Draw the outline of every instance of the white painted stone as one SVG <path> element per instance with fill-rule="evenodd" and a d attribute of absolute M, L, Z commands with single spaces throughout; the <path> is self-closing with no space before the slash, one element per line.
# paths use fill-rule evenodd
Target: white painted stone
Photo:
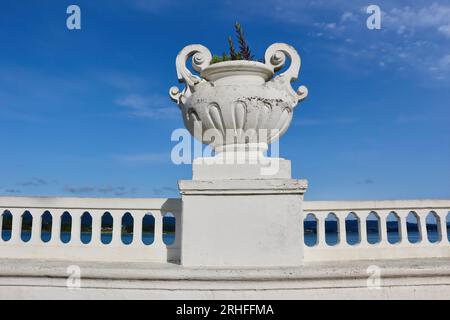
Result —
<path fill-rule="evenodd" d="M 36 197 L 0 197 L 0 214 L 9 209 L 13 216 L 13 237 L 8 241 L 0 240 L 0 258 L 45 259 L 91 261 L 153 261 L 157 262 L 180 261 L 180 243 L 182 230 L 181 217 L 187 214 L 181 212 L 181 199 L 123 199 Z M 305 263 L 313 262 L 375 260 L 389 260 L 415 258 L 450 258 L 450 245 L 447 234 L 446 218 L 450 210 L 450 200 L 391 200 L 387 201 L 303 201 L 304 214 L 313 213 L 319 220 L 319 243 L 310 248 L 301 243 Z M 381 228 L 382 243 L 368 244 L 365 232 L 365 218 L 372 211 L 377 213 L 383 219 L 392 211 L 399 214 L 401 227 L 405 224 L 407 213 L 413 211 L 417 213 L 419 220 L 424 220 L 430 211 L 435 212 L 439 218 L 441 239 L 436 243 L 431 243 L 426 240 L 426 231 L 422 235 L 424 241 L 417 243 L 409 243 L 403 227 L 401 243 L 391 244 L 386 241 L 386 228 Z M 119 241 L 107 245 L 100 243 L 100 219 L 102 214 L 107 211 L 120 216 L 129 211 L 135 220 L 136 242 L 127 246 Z M 353 212 L 360 219 L 361 243 L 354 245 L 349 245 L 344 241 L 332 247 L 326 244 L 323 232 L 324 221 L 329 212 L 334 212 L 339 220 L 343 222 L 349 212 Z M 92 241 L 88 244 L 81 243 L 78 237 L 73 236 L 73 241 L 65 245 L 59 239 L 59 230 L 60 217 L 64 211 L 74 214 L 74 219 L 86 211 L 93 216 Z M 156 219 L 156 242 L 149 246 L 142 244 L 139 231 L 144 213 L 153 213 Z M 177 219 L 176 236 L 176 244 L 167 246 L 162 243 L 162 214 L 166 212 L 172 212 Z M 20 241 L 21 216 L 26 210 L 30 211 L 36 219 L 38 225 L 33 229 L 37 232 L 32 243 Z M 219 192 L 232 194 L 235 187 L 239 193 L 270 193 L 270 188 L 256 188 L 251 180 L 230 181 Z M 53 217 L 52 238 L 48 243 L 40 242 L 40 215 L 48 210 Z M 212 180 L 207 182 L 197 181 L 202 193 L 212 195 L 219 191 L 213 187 L 216 183 Z M 283 179 L 274 179 L 271 183 L 279 183 L 272 186 L 281 192 Z M 283 185 L 288 193 L 293 191 Z M 385 225 L 385 220 L 382 220 L 381 226 Z M 120 228 L 120 223 L 114 227 Z M 302 226 L 301 219 L 298 225 Z"/>
<path fill-rule="evenodd" d="M 171 261 L 178 262 L 180 256 L 181 224 L 181 203 L 179 199 L 159 199 L 87 198 L 35 197 L 0 197 L 0 214 L 9 211 L 12 215 L 13 222 L 11 239 L 6 241 L 0 237 L 0 259 L 45 259 L 87 261 L 167 262 Z M 173 214 L 177 222 L 175 238 L 175 243 L 169 245 L 163 244 L 162 233 L 162 225 L 163 215 L 169 212 Z M 147 214 L 151 214 L 155 220 L 154 241 L 151 245 L 147 245 L 142 242 L 142 225 L 143 217 Z M 121 239 L 122 217 L 128 212 L 132 215 L 134 222 L 134 229 L 132 244 L 124 244 Z M 101 216 L 108 211 L 113 216 L 112 241 L 108 244 L 101 243 Z M 25 242 L 20 239 L 22 214 L 28 210 L 33 216 L 33 224 L 32 241 Z M 92 216 L 92 237 L 90 243 L 82 243 L 80 237 L 81 215 L 86 211 Z M 72 220 L 72 226 L 70 239 L 69 243 L 63 243 L 60 237 L 61 217 L 64 212 L 70 213 Z M 41 241 L 41 215 L 48 210 L 52 218 L 52 224 L 51 239 L 47 242 Z"/>
<path fill-rule="evenodd" d="M 277 179 L 291 179 L 291 161 L 279 158 L 265 158 L 264 161 L 259 161 L 256 163 L 251 163 L 248 161 L 229 163 L 225 160 L 223 162 L 218 161 L 217 157 L 213 157 L 209 158 L 196 158 L 193 162 L 193 180 L 214 180 L 237 179 L 260 179 L 264 178 Z"/>
<path fill-rule="evenodd" d="M 294 107 L 307 96 L 307 89 L 302 86 L 295 92 L 289 84 L 298 77 L 300 58 L 294 49 L 285 44 L 274 44 L 267 49 L 264 63 L 245 61 L 226 62 L 210 65 L 211 54 L 205 47 L 198 45 L 188 46 L 181 51 L 176 62 L 179 81 L 187 83 L 182 93 L 175 87 L 169 93 L 180 107 L 186 127 L 200 142 L 211 143 L 201 133 L 209 129 L 224 137 L 231 130 L 235 140 L 214 141 L 215 157 L 194 160 L 193 179 L 178 182 L 183 199 L 108 199 L 0 197 L 0 214 L 7 210 L 13 215 L 11 240 L 0 240 L 0 299 L 212 299 L 343 299 L 440 299 L 450 297 L 450 247 L 448 239 L 446 219 L 450 209 L 450 200 L 364 201 L 302 201 L 307 185 L 306 181 L 291 179 L 290 160 L 264 157 L 268 144 L 279 138 L 289 127 Z M 310 248 L 304 244 L 303 219 L 308 212 L 314 214 L 318 222 L 318 243 Z M 359 218 L 361 241 L 356 246 L 346 243 L 345 218 L 351 211 Z M 364 220 L 371 211 L 379 215 L 381 241 L 373 245 L 368 243 Z M 169 211 L 176 217 L 176 241 L 172 246 L 162 243 L 162 218 Z M 331 211 L 337 217 L 340 242 L 333 247 L 325 243 L 325 218 Z M 155 217 L 155 242 L 148 247 L 141 242 L 142 218 L 149 212 Z M 397 245 L 387 242 L 386 218 L 390 212 L 395 212 L 399 218 L 401 240 Z M 416 244 L 408 243 L 406 217 L 411 210 L 418 215 L 422 241 Z M 122 244 L 120 219 L 127 211 L 133 216 L 135 233 L 132 245 Z M 110 212 L 114 220 L 112 243 L 105 245 L 100 242 L 100 220 L 104 212 Z M 59 238 L 61 215 L 67 211 L 72 215 L 72 234 L 70 243 L 63 244 Z M 426 216 L 432 210 L 438 219 L 440 239 L 435 244 L 427 240 Z M 47 244 L 41 241 L 40 216 L 48 210 L 53 218 L 52 238 Z M 80 238 L 81 216 L 87 210 L 93 219 L 91 243 L 83 244 Z M 22 215 L 26 209 L 33 215 L 32 238 L 28 243 L 21 240 Z M 67 288 L 68 266 L 74 266 L 81 270 L 81 287 L 78 291 Z M 374 268 L 380 271 L 381 288 L 369 288 L 370 273 Z M 274 74 L 285 65 L 286 55 L 291 59 L 291 66 L 279 76 Z M 279 170 L 270 175 L 263 174 L 264 168 L 277 164 Z M 201 76 L 192 75 L 185 65 L 192 56 L 194 70 Z"/>
<path fill-rule="evenodd" d="M 194 299 L 237 299 L 241 300 L 290 299 L 430 299 L 448 299 L 450 295 L 450 264 L 448 259 L 382 260 L 371 261 L 312 263 L 301 267 L 283 268 L 190 268 L 183 266 L 168 264 L 142 263 L 92 263 L 73 261 L 65 261 L 35 260 L 0 260 L 0 299 Z M 79 266 L 81 273 L 81 289 L 71 289 L 67 287 L 67 267 L 74 264 Z M 369 275 L 367 271 L 373 264 L 381 269 L 381 280 L 379 289 L 367 287 L 367 282 Z"/>
<path fill-rule="evenodd" d="M 258 180 L 211 180 L 201 181 L 197 180 L 179 181 L 179 187 L 182 195 L 183 207 L 181 263 L 185 266 L 215 266 L 222 267 L 239 266 L 243 267 L 254 266 L 290 266 L 301 265 L 303 257 L 301 216 L 303 195 L 307 187 L 305 180 L 262 179 Z"/>
<path fill-rule="evenodd" d="M 266 158 L 264 153 L 270 143 L 281 137 L 289 127 L 295 106 L 307 96 L 307 89 L 303 86 L 296 91 L 292 89 L 291 82 L 297 79 L 300 68 L 300 57 L 295 49 L 285 44 L 277 43 L 270 46 L 265 53 L 265 63 L 243 60 L 222 62 L 210 65 L 211 55 L 208 49 L 200 45 L 191 45 L 184 48 L 177 57 L 176 64 L 179 81 L 187 84 L 182 93 L 175 87 L 170 89 L 170 96 L 180 107 L 186 127 L 196 139 L 212 146 L 216 153 L 215 157 L 195 159 L 193 166 L 193 181 L 179 181 L 183 204 L 181 263 L 186 266 L 286 266 L 301 265 L 303 257 L 302 245 L 302 213 L 301 205 L 307 181 L 291 179 L 290 161 L 278 158 Z M 191 56 L 194 70 L 199 72 L 199 76 L 193 75 L 186 67 L 186 62 Z M 287 57 L 292 61 L 285 72 L 275 76 L 275 72 L 283 68 Z"/>
<path fill-rule="evenodd" d="M 132 246 L 120 244 L 103 245 L 96 242 L 85 244 L 78 243 L 64 244 L 58 241 L 27 243 L 20 241 L 0 241 L 0 298 L 5 299 L 220 299 L 435 299 L 450 298 L 450 245 L 447 239 L 445 219 L 450 209 L 450 200 L 398 200 L 394 201 L 304 201 L 302 205 L 305 213 L 313 212 L 322 220 L 327 212 L 335 212 L 339 219 L 346 216 L 346 212 L 354 212 L 362 221 L 369 212 L 374 211 L 384 217 L 386 212 L 395 211 L 404 219 L 404 212 L 415 211 L 422 220 L 431 211 L 436 212 L 441 220 L 441 241 L 435 244 L 424 242 L 412 244 L 404 240 L 396 246 L 385 242 L 375 245 L 362 244 L 355 246 L 346 245 L 328 246 L 321 244 L 311 248 L 301 244 L 300 249 L 304 254 L 302 266 L 292 267 L 267 266 L 211 267 L 204 266 L 192 267 L 167 263 L 167 257 L 174 251 L 168 246 Z M 130 212 L 138 221 L 140 212 L 172 211 L 177 213 L 181 208 L 181 199 L 105 199 L 0 197 L 0 211 L 9 210 L 18 218 L 26 210 L 40 214 L 49 209 L 55 219 L 64 211 L 89 211 L 95 220 L 99 213 L 106 211 Z M 259 188 L 251 180 L 227 181 L 221 185 L 210 181 L 188 181 L 195 184 L 197 189 L 187 186 L 193 197 L 213 198 L 215 193 L 220 192 L 221 196 L 238 197 L 237 193 L 253 196 L 258 193 L 263 198 L 274 189 L 290 197 L 303 183 L 292 185 L 281 179 L 267 180 Z M 66 286 L 68 274 L 67 267 L 77 265 L 81 270 L 81 290 L 69 290 Z M 368 270 L 371 265 L 380 268 L 382 285 L 380 289 L 367 288 Z M 225 212 L 229 203 L 222 203 L 220 208 L 213 207 L 209 216 Z M 20 235 L 20 218 L 12 223 Z M 197 235 L 205 225 L 200 225 L 196 228 L 190 227 Z M 242 243 L 233 243 L 233 247 L 237 252 L 242 247 Z M 240 215 L 232 215 L 232 219 L 240 219 Z M 300 228 L 303 222 L 299 220 L 295 222 Z M 177 225 L 178 235 L 182 227 Z M 187 250 L 196 251 L 193 246 Z"/>
<path fill-rule="evenodd" d="M 170 88 L 170 96 L 177 103 L 181 110 L 185 125 L 194 137 L 206 144 L 210 144 L 215 149 L 228 145 L 247 145 L 249 140 L 254 143 L 270 143 L 282 136 L 289 126 L 292 119 L 294 107 L 307 96 L 307 87 L 301 86 L 296 92 L 292 89 L 291 82 L 297 79 L 301 64 L 299 55 L 295 49 L 283 43 L 275 43 L 268 48 L 265 55 L 265 64 L 260 62 L 243 60 L 222 62 L 210 65 L 211 59 L 211 54 L 208 49 L 201 45 L 189 45 L 182 50 L 177 57 L 176 62 L 177 72 L 179 81 L 187 84 L 182 92 L 176 87 Z M 274 76 L 274 73 L 282 68 L 286 61 L 286 55 L 291 59 L 290 67 L 280 75 Z M 198 72 L 201 76 L 193 75 L 186 66 L 186 62 L 191 56 L 193 69 Z M 213 139 L 204 133 L 208 131 L 213 135 L 220 138 Z"/>
<path fill-rule="evenodd" d="M 348 261 L 367 260 L 387 260 L 421 258 L 450 258 L 450 245 L 447 233 L 447 216 L 450 212 L 450 200 L 387 200 L 385 201 L 306 201 L 303 207 L 305 216 L 312 213 L 318 221 L 318 243 L 312 247 L 304 246 L 304 262 Z M 414 243 L 409 242 L 407 228 L 407 216 L 409 212 L 417 213 L 420 225 L 425 225 L 427 215 L 431 212 L 435 212 L 439 219 L 438 224 L 438 231 L 440 238 L 435 244 L 428 241 L 426 226 L 420 229 L 421 241 Z M 359 220 L 360 243 L 352 245 L 348 244 L 345 237 L 345 219 L 351 211 Z M 338 220 L 340 242 L 335 245 L 328 245 L 325 240 L 325 220 L 330 212 L 334 213 Z M 380 242 L 374 244 L 368 243 L 366 228 L 366 218 L 372 212 L 380 218 Z M 400 237 L 399 242 L 392 244 L 387 241 L 386 218 L 391 211 L 399 215 L 399 231 Z"/>

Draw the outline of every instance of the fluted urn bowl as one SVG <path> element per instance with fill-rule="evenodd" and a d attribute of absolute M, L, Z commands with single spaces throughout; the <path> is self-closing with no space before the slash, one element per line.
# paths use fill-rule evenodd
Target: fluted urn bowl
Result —
<path fill-rule="evenodd" d="M 210 145 L 218 152 L 232 148 L 247 148 L 255 145 L 266 146 L 278 138 L 289 128 L 293 115 L 293 110 L 299 102 L 307 96 L 307 87 L 301 86 L 296 92 L 292 89 L 291 82 L 297 79 L 300 66 L 300 58 L 296 50 L 285 44 L 272 44 L 267 50 L 265 56 L 265 63 L 243 60 L 229 61 L 210 64 L 211 56 L 209 50 L 200 45 L 191 45 L 184 48 L 177 57 L 177 70 L 179 81 L 187 84 L 185 88 L 181 93 L 177 87 L 171 87 L 170 96 L 180 106 L 185 126 L 194 137 L 203 143 Z M 285 65 L 286 55 L 291 59 L 290 67 L 283 74 L 274 74 Z M 187 60 L 192 57 L 192 68 L 198 72 L 199 76 L 193 75 L 185 66 Z"/>

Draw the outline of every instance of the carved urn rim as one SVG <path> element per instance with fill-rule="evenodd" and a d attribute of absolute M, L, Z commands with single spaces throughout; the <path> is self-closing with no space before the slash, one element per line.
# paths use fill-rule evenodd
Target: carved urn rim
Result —
<path fill-rule="evenodd" d="M 209 81 L 215 81 L 224 77 L 231 75 L 248 75 L 259 76 L 266 81 L 270 80 L 274 75 L 274 70 L 270 67 L 263 63 L 257 61 L 241 60 L 237 60 L 233 61 L 227 61 L 211 64 L 203 69 L 200 74 L 203 78 Z"/>
<path fill-rule="evenodd" d="M 291 83 L 297 80 L 301 65 L 301 60 L 299 55 L 293 47 L 284 43 L 274 43 L 267 48 L 264 57 L 264 63 L 256 61 L 240 60 L 220 62 L 211 64 L 212 58 L 211 52 L 207 48 L 202 45 L 189 45 L 183 48 L 177 56 L 176 61 L 177 75 L 180 83 L 185 83 L 186 87 L 182 91 L 177 87 L 170 87 L 169 94 L 171 99 L 177 103 L 181 109 L 196 90 L 198 84 L 198 88 L 202 87 L 205 82 L 214 85 L 214 81 L 209 79 L 219 78 L 223 78 L 225 74 L 246 75 L 246 72 L 257 77 L 263 75 L 262 79 L 268 78 L 263 81 L 272 87 L 276 87 L 290 94 L 295 102 L 292 106 L 293 108 L 307 97 L 308 91 L 306 87 L 302 85 L 296 91 L 292 88 Z M 192 61 L 192 67 L 199 75 L 194 75 L 185 65 L 190 58 Z M 289 67 L 280 74 L 276 74 L 276 72 L 282 70 L 285 64 L 288 57 L 290 61 Z M 245 81 L 241 84 L 247 85 L 249 81 Z"/>

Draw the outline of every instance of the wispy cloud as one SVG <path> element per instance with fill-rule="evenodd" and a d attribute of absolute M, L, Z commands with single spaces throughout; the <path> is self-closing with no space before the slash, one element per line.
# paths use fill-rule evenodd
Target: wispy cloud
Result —
<path fill-rule="evenodd" d="M 114 187 L 108 186 L 110 187 L 101 187 L 97 189 L 99 193 L 106 194 L 112 194 L 116 196 L 129 195 L 131 195 L 136 194 L 137 190 L 137 188 L 131 187 L 133 188 L 129 188 L 124 186 L 118 186 Z"/>
<path fill-rule="evenodd" d="M 27 187 L 36 187 L 46 185 L 49 183 L 44 179 L 40 178 L 33 178 L 33 179 L 26 181 L 18 182 L 17 184 L 18 186 Z"/>
<path fill-rule="evenodd" d="M 170 161 L 170 153 L 169 152 L 165 153 L 146 153 L 126 155 L 116 155 L 112 157 L 117 161 L 121 163 L 128 164 L 154 164 L 169 163 Z"/>
<path fill-rule="evenodd" d="M 395 122 L 399 124 L 405 124 L 403 125 L 414 124 L 419 124 L 448 125 L 448 116 L 446 113 L 447 110 L 444 108 L 440 108 L 434 109 L 435 108 L 427 110 L 430 112 L 410 113 L 399 114 L 394 117 Z"/>
<path fill-rule="evenodd" d="M 373 184 L 376 182 L 372 179 L 368 178 L 367 179 L 360 181 L 357 182 L 357 184 L 361 184 L 368 185 Z"/>
<path fill-rule="evenodd" d="M 390 28 L 395 29 L 397 33 L 401 34 L 407 31 L 411 33 L 417 32 L 421 29 L 431 29 L 431 31 L 436 31 L 445 35 L 450 26 L 450 4 L 445 4 L 434 3 L 426 5 L 422 7 L 414 6 L 410 6 L 396 7 L 384 12 L 383 19 L 383 23 Z"/>
<path fill-rule="evenodd" d="M 133 90 L 141 90 L 146 88 L 151 87 L 152 83 L 149 79 L 153 77 L 142 77 L 135 74 L 131 74 L 123 71 L 115 70 L 99 70 L 92 72 L 91 77 L 117 90 L 125 92 L 129 92 Z"/>
<path fill-rule="evenodd" d="M 156 94 L 151 95 L 129 94 L 116 100 L 115 103 L 120 106 L 125 107 L 129 110 L 125 111 L 128 115 L 141 118 L 160 119 L 174 118 L 179 115 L 179 111 L 175 106 L 171 105 L 169 99 L 165 96 L 160 95 Z"/>
<path fill-rule="evenodd" d="M 396 122 L 400 124 L 404 124 L 421 123 L 428 122 L 433 119 L 431 119 L 429 114 L 404 114 L 396 117 Z"/>
<path fill-rule="evenodd" d="M 448 25 L 443 25 L 438 27 L 438 31 L 442 33 L 442 34 L 448 38 L 450 38 L 450 24 L 446 24 Z"/>
<path fill-rule="evenodd" d="M 77 194 L 90 193 L 94 192 L 95 190 L 95 188 L 93 187 L 87 187 L 85 186 L 81 187 L 65 186 L 64 189 L 65 192 Z"/>
<path fill-rule="evenodd" d="M 8 188 L 9 189 L 5 189 L 4 192 L 6 193 L 13 194 L 17 194 L 21 193 L 21 190 L 18 189 Z"/>
<path fill-rule="evenodd" d="M 171 8 L 175 6 L 179 6 L 181 3 L 176 1 L 170 0 L 132 0 L 132 4 L 136 9 L 155 14 L 161 13 L 161 12 Z"/>
<path fill-rule="evenodd" d="M 324 57 L 337 66 L 357 72 L 366 72 L 367 68 L 376 68 L 398 72 L 410 71 L 418 73 L 417 78 L 421 77 L 427 80 L 437 80 L 441 83 L 447 83 L 450 78 L 450 69 L 445 62 L 450 50 L 450 2 L 434 2 L 419 0 L 407 5 L 402 0 L 380 0 L 376 3 L 382 10 L 381 30 L 368 30 L 366 26 L 367 15 L 366 10 L 369 3 L 362 1 L 347 1 L 331 0 L 327 1 L 267 0 L 261 0 L 258 6 L 247 11 L 249 15 L 262 16 L 274 20 L 279 24 L 304 28 L 309 30 L 307 34 L 312 38 L 319 38 L 327 41 L 314 41 L 314 47 L 308 50 L 319 50 Z M 249 9 L 250 4 L 243 4 L 239 6 Z M 235 1 L 229 1 L 229 7 L 234 5 Z"/>
<path fill-rule="evenodd" d="M 356 16 L 353 12 L 347 11 L 343 13 L 340 18 L 340 22 L 343 23 L 347 21 L 355 21 L 357 20 Z"/>
<path fill-rule="evenodd" d="M 368 31 L 363 27 L 367 14 L 355 11 L 354 16 L 359 16 L 360 20 L 341 19 L 346 26 L 346 31 L 342 33 L 332 30 L 327 30 L 338 38 L 346 36 L 357 40 L 351 43 L 352 50 L 358 53 L 357 58 L 377 62 L 378 67 L 401 71 L 408 70 L 421 73 L 428 79 L 444 81 L 449 79 L 450 64 L 445 63 L 450 47 L 448 40 L 450 36 L 450 4 L 426 3 L 418 3 L 408 6 L 400 6 L 400 2 L 393 1 L 380 7 L 383 11 L 381 23 L 383 28 L 378 31 L 372 31 L 368 40 Z"/>
<path fill-rule="evenodd" d="M 354 123 L 358 120 L 354 118 L 348 118 L 320 119 L 316 119 L 300 118 L 300 119 L 294 122 L 294 125 L 302 127 L 320 126 L 341 125 L 345 125 Z"/>
<path fill-rule="evenodd" d="M 174 195 L 179 193 L 179 191 L 177 188 L 165 186 L 164 187 L 158 188 L 153 190 L 153 193 L 158 196 L 169 196 Z"/>
<path fill-rule="evenodd" d="M 49 68 L 45 69 L 39 66 L 18 66 L 13 64 L 1 65 L 0 61 L 0 118 L 4 118 L 22 122 L 41 123 L 48 123 L 60 112 L 63 105 L 65 110 L 78 108 L 80 104 L 79 96 L 82 96 L 92 89 L 89 82 L 81 75 L 77 73 L 67 73 L 61 74 Z"/>
<path fill-rule="evenodd" d="M 22 188 L 16 188 L 12 187 L 4 188 L 3 191 L 5 193 L 12 194 L 16 194 L 23 193 L 23 190 L 29 190 L 29 188 L 34 188 L 43 187 L 55 182 L 56 181 L 47 181 L 46 179 L 40 178 L 33 178 L 31 179 L 18 182 L 14 184 Z M 0 191 L 2 191 L 2 188 L 0 188 Z"/>
<path fill-rule="evenodd" d="M 124 186 L 105 186 L 101 187 L 87 186 L 65 186 L 63 190 L 67 193 L 79 195 L 88 194 L 92 194 L 94 193 L 99 194 L 119 196 L 130 195 L 136 194 L 137 188 L 131 188 Z"/>

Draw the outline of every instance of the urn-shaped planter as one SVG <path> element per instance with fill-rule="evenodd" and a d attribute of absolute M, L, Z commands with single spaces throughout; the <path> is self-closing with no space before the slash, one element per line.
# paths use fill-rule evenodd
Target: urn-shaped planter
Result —
<path fill-rule="evenodd" d="M 291 123 L 294 107 L 308 95 L 306 87 L 300 86 L 295 92 L 290 84 L 297 79 L 301 63 L 300 57 L 295 49 L 287 44 L 275 43 L 266 50 L 265 57 L 265 63 L 254 61 L 240 60 L 228 61 L 210 64 L 212 57 L 210 51 L 202 45 L 190 45 L 184 48 L 178 55 L 176 61 L 177 72 L 179 81 L 187 85 L 181 92 L 177 87 L 170 88 L 170 96 L 180 107 L 186 128 L 198 140 L 213 147 L 217 153 L 229 150 L 249 150 L 253 148 L 262 149 L 285 133 Z M 283 68 L 286 62 L 286 57 L 290 58 L 290 67 L 282 73 L 277 75 L 277 71 Z M 199 74 L 194 76 L 186 66 L 187 61 L 192 57 L 192 68 Z"/>

